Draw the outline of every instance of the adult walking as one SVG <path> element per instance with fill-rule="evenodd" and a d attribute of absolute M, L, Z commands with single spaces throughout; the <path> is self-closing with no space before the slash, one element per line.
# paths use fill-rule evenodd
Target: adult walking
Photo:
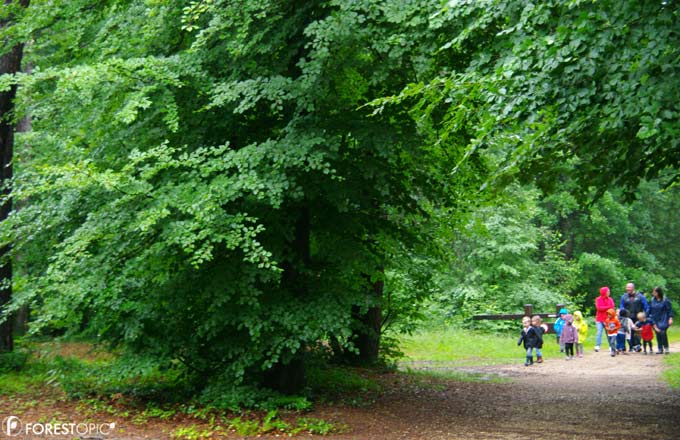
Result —
<path fill-rule="evenodd" d="M 600 296 L 595 300 L 596 312 L 596 327 L 597 331 L 596 336 L 596 343 L 595 350 L 597 353 L 600 349 L 603 331 L 605 326 L 605 322 L 607 319 L 607 310 L 616 308 L 614 301 L 610 296 L 610 290 L 607 286 L 600 288 Z"/>
<path fill-rule="evenodd" d="M 644 294 L 641 292 L 636 292 L 634 283 L 631 282 L 626 285 L 626 292 L 621 296 L 619 308 L 624 309 L 628 311 L 628 316 L 635 321 L 637 320 L 637 316 L 639 312 L 644 312 L 647 316 L 649 313 L 649 305 Z M 640 338 L 639 334 L 632 332 L 634 333 L 629 341 L 629 347 L 630 351 L 640 351 L 641 347 Z"/>
<path fill-rule="evenodd" d="M 654 329 L 656 334 L 658 350 L 656 354 L 669 353 L 668 329 L 673 323 L 673 318 L 674 314 L 670 300 L 664 297 L 664 294 L 662 288 L 657 286 L 652 290 L 653 297 L 649 305 L 649 315 L 654 325 Z"/>

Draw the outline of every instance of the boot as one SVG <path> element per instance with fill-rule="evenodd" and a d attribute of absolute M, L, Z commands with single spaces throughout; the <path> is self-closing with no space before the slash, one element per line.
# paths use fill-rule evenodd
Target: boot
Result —
<path fill-rule="evenodd" d="M 543 363 L 543 359 L 542 356 L 537 356 L 537 358 L 536 362 L 539 363 Z"/>
<path fill-rule="evenodd" d="M 526 356 L 525 366 L 529 366 L 533 364 L 533 356 Z"/>

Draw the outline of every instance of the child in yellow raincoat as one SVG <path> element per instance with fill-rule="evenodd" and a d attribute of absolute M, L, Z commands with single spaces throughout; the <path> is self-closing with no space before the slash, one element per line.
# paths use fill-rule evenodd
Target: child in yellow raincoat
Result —
<path fill-rule="evenodd" d="M 576 328 L 578 332 L 578 341 L 576 349 L 576 353 L 579 358 L 583 358 L 584 348 L 583 350 L 585 339 L 586 341 L 588 330 L 588 325 L 586 321 L 583 317 L 582 312 L 578 311 L 575 311 L 573 317 L 574 315 L 574 320 L 573 324 Z"/>

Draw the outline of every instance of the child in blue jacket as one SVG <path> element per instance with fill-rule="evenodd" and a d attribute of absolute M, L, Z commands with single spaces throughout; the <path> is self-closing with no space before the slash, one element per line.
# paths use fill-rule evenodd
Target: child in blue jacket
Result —
<path fill-rule="evenodd" d="M 565 308 L 559 309 L 559 316 L 553 325 L 553 329 L 556 335 L 558 344 L 560 345 L 560 352 L 564 352 L 564 348 L 565 348 L 564 344 L 560 342 L 560 338 L 562 330 L 565 324 L 564 317 L 568 314 L 568 310 Z"/>

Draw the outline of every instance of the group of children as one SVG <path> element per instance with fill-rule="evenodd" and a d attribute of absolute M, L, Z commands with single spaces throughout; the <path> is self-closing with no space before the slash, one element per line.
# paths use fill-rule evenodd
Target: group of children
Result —
<path fill-rule="evenodd" d="M 626 349 L 626 341 L 632 351 L 632 338 L 633 332 L 639 332 L 643 343 L 643 351 L 646 356 L 647 352 L 647 347 L 649 346 L 650 353 L 653 353 L 652 341 L 654 336 L 653 327 L 653 322 L 647 318 L 646 313 L 641 311 L 637 315 L 637 322 L 633 323 L 632 319 L 629 316 L 628 310 L 624 309 L 620 309 L 618 318 L 614 309 L 609 309 L 607 312 L 607 318 L 605 321 L 605 327 L 609 343 L 611 356 L 615 356 L 619 354 L 627 354 Z"/>
<path fill-rule="evenodd" d="M 612 357 L 622 353 L 626 355 L 626 340 L 630 344 L 633 332 L 639 332 L 643 342 L 644 354 L 647 354 L 647 345 L 652 353 L 653 325 L 644 312 L 638 313 L 637 317 L 638 321 L 634 323 L 628 316 L 628 310 L 622 309 L 617 317 L 615 309 L 609 309 L 607 313 L 608 319 L 604 322 Z M 559 312 L 559 317 L 553 325 L 554 330 L 560 347 L 560 351 L 565 353 L 566 360 L 572 360 L 574 356 L 583 357 L 584 352 L 583 343 L 586 339 L 588 331 L 588 324 L 579 310 L 570 315 L 567 309 L 563 308 Z M 533 352 L 536 351 L 537 363 L 542 363 L 543 359 L 541 350 L 543 346 L 543 336 L 548 330 L 548 326 L 543 324 L 540 316 L 536 315 L 531 318 L 525 316 L 522 321 L 523 326 L 517 346 L 523 344 L 526 351 L 525 367 L 533 364 Z"/>

